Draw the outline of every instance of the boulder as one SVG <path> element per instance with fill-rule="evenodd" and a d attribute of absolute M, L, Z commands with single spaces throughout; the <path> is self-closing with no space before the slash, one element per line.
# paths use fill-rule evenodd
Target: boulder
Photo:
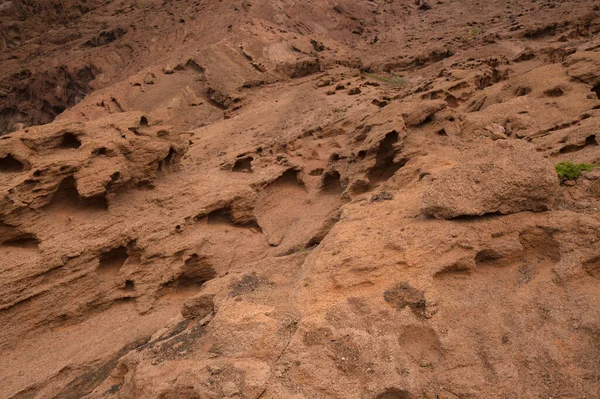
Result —
<path fill-rule="evenodd" d="M 544 211 L 550 209 L 558 184 L 558 178 L 551 163 L 536 152 L 529 143 L 513 140 L 500 140 L 463 153 L 453 168 L 444 170 L 437 176 L 432 176 L 422 198 L 421 211 L 425 214 L 440 219 L 449 219 L 461 216 L 476 216 L 492 213 L 509 214 L 524 211 Z"/>
<path fill-rule="evenodd" d="M 214 311 L 214 295 L 197 295 L 187 300 L 184 304 L 182 308 L 181 313 L 183 317 L 189 320 L 194 319 L 202 320 L 202 319 Z"/>
<path fill-rule="evenodd" d="M 562 63 L 566 68 L 568 76 L 578 81 L 590 84 L 597 84 L 600 80 L 600 53 L 589 51 L 579 51 L 569 57 Z"/>
<path fill-rule="evenodd" d="M 401 114 L 407 127 L 412 127 L 417 126 L 423 123 L 438 112 L 446 108 L 446 102 L 442 100 L 427 100 L 429 101 L 406 102 L 401 103 L 402 107 L 402 110 Z"/>

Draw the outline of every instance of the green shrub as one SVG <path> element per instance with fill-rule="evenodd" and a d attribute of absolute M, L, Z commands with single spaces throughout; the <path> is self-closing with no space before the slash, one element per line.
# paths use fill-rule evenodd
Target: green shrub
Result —
<path fill-rule="evenodd" d="M 579 164 L 575 164 L 570 161 L 566 162 L 559 163 L 554 167 L 559 177 L 562 181 L 567 180 L 575 180 L 580 177 L 581 173 L 585 171 L 589 171 L 593 170 L 595 166 L 591 164 L 584 164 L 586 163 Z"/>
<path fill-rule="evenodd" d="M 389 74 L 388 76 L 373 74 L 375 73 L 364 73 L 364 75 L 370 78 L 377 80 L 381 82 L 387 83 L 397 87 L 402 87 L 407 85 L 408 81 L 404 78 L 393 74 Z"/>

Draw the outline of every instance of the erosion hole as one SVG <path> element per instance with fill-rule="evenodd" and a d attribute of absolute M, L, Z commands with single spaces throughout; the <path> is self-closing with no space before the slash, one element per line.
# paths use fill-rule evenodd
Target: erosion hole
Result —
<path fill-rule="evenodd" d="M 258 224 L 254 220 L 246 221 L 237 221 L 232 217 L 231 212 L 231 205 L 223 208 L 218 209 L 211 212 L 206 215 L 206 220 L 207 224 L 212 225 L 226 225 L 233 226 L 241 228 L 253 228 L 258 230 L 262 232 L 262 230 Z M 195 218 L 199 219 L 203 216 L 198 216 Z"/>
<path fill-rule="evenodd" d="M 103 156 L 107 155 L 107 148 L 105 147 L 101 147 L 92 150 L 92 155 L 101 156 Z"/>
<path fill-rule="evenodd" d="M 378 395 L 377 395 L 375 399 L 410 399 L 410 394 L 407 392 L 409 391 L 393 388 L 386 390 Z"/>
<path fill-rule="evenodd" d="M 117 276 L 120 269 L 125 263 L 129 257 L 127 251 L 126 247 L 120 246 L 102 254 L 99 261 L 99 271 L 102 276 L 109 278 Z"/>
<path fill-rule="evenodd" d="M 169 164 L 174 161 L 175 155 L 176 155 L 175 151 L 173 147 L 170 147 L 167 155 L 164 160 L 165 164 Z"/>
<path fill-rule="evenodd" d="M 591 91 L 593 91 L 596 95 L 599 100 L 600 98 L 600 82 L 599 82 L 592 87 Z"/>
<path fill-rule="evenodd" d="M 559 97 L 563 95 L 564 95 L 564 91 L 562 88 L 558 87 L 554 87 L 554 88 L 548 90 L 544 92 L 545 95 L 549 97 Z"/>
<path fill-rule="evenodd" d="M 9 173 L 15 173 L 22 172 L 24 168 L 24 165 L 10 154 L 5 157 L 0 159 L 0 172 Z"/>
<path fill-rule="evenodd" d="M 295 169 L 289 169 L 286 171 L 271 184 L 276 184 L 282 186 L 299 186 L 304 188 L 304 184 L 298 175 L 299 171 Z"/>
<path fill-rule="evenodd" d="M 216 277 L 216 273 L 210 264 L 206 260 L 206 259 L 195 254 L 192 254 L 185 262 L 181 273 L 175 283 L 175 288 L 201 287 L 206 282 Z"/>
<path fill-rule="evenodd" d="M 395 130 L 386 135 L 380 144 L 376 156 L 376 163 L 368 172 L 369 183 L 374 184 L 378 182 L 388 180 L 407 162 L 403 161 L 395 163 L 394 159 L 396 152 L 394 145 L 399 141 L 399 135 Z"/>
<path fill-rule="evenodd" d="M 253 172 L 251 164 L 254 159 L 253 157 L 247 157 L 236 160 L 236 161 L 232 169 L 233 172 L 244 173 L 251 173 Z"/>
<path fill-rule="evenodd" d="M 447 102 L 448 107 L 452 108 L 456 108 L 460 105 L 456 97 L 451 95 L 449 95 L 445 98 L 446 104 Z"/>
<path fill-rule="evenodd" d="M 592 145 L 598 145 L 595 135 L 591 135 L 587 137 L 584 144 L 585 146 Z"/>
<path fill-rule="evenodd" d="M 596 278 L 600 278 L 600 257 L 595 257 L 583 263 L 583 269 L 591 276 Z"/>
<path fill-rule="evenodd" d="M 113 42 L 117 40 L 127 33 L 126 29 L 120 27 L 110 30 L 102 31 L 92 38 L 91 38 L 84 43 L 83 46 L 89 48 L 104 46 Z"/>
<path fill-rule="evenodd" d="M 206 216 L 208 225 L 229 224 L 234 224 L 231 215 L 231 208 L 222 208 L 211 212 Z"/>
<path fill-rule="evenodd" d="M 65 149 L 76 149 L 80 147 L 81 146 L 81 142 L 80 141 L 74 134 L 70 133 L 67 133 L 62 136 L 62 140 L 60 146 L 60 148 Z"/>
<path fill-rule="evenodd" d="M 158 162 L 158 164 L 157 168 L 160 173 L 164 170 L 170 170 L 170 166 L 178 160 L 178 155 L 174 148 L 170 146 L 167 156 L 162 160 Z"/>
<path fill-rule="evenodd" d="M 26 249 L 38 249 L 39 244 L 39 240 L 34 236 L 29 234 L 23 236 L 17 237 L 6 241 L 2 243 L 2 246 L 6 247 Z"/>
<path fill-rule="evenodd" d="M 591 135 L 587 137 L 586 138 L 583 144 L 579 145 L 573 144 L 562 147 L 559 151 L 560 154 L 562 154 L 574 152 L 581 150 L 586 147 L 589 146 L 597 146 L 598 144 L 596 139 L 596 135 Z"/>
<path fill-rule="evenodd" d="M 125 286 L 124 289 L 126 291 L 131 292 L 135 290 L 135 284 L 133 280 L 126 280 Z"/>
<path fill-rule="evenodd" d="M 323 177 L 321 187 L 322 191 L 329 194 L 339 194 L 343 192 L 343 190 L 340 179 L 341 179 L 340 173 L 334 170 L 326 173 Z"/>
<path fill-rule="evenodd" d="M 76 188 L 76 182 L 73 176 L 70 176 L 63 179 L 59 186 L 50 203 L 48 208 L 55 209 L 63 208 L 78 209 L 99 210 L 104 211 L 108 210 L 108 204 L 105 196 L 101 195 L 89 198 L 81 199 Z"/>
<path fill-rule="evenodd" d="M 518 96 L 524 96 L 530 93 L 533 90 L 529 87 L 525 87 L 518 87 L 515 92 L 515 95 Z"/>
<path fill-rule="evenodd" d="M 497 252 L 497 251 L 490 249 L 485 249 L 480 251 L 476 254 L 475 261 L 477 266 L 480 266 L 486 263 L 495 261 L 502 258 L 502 255 Z"/>

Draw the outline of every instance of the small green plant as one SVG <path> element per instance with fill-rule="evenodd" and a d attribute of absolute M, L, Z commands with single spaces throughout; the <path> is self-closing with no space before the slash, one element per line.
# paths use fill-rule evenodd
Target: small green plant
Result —
<path fill-rule="evenodd" d="M 555 169 L 561 181 L 570 180 L 575 180 L 580 176 L 582 172 L 586 171 L 590 171 L 594 169 L 595 165 L 582 163 L 580 164 L 575 164 L 570 161 L 558 163 L 555 167 Z"/>
<path fill-rule="evenodd" d="M 478 35 L 482 33 L 482 29 L 477 27 L 476 27 L 472 29 L 471 30 L 470 34 L 475 36 Z"/>
<path fill-rule="evenodd" d="M 404 78 L 400 76 L 393 74 L 391 74 L 387 76 L 383 75 L 379 75 L 372 73 L 364 73 L 364 75 L 375 80 L 393 85 L 393 86 L 400 87 L 406 86 L 409 82 Z"/>

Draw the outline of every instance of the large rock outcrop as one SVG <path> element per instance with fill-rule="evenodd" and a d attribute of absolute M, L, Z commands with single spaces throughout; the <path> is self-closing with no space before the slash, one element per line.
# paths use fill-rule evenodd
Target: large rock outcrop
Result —
<path fill-rule="evenodd" d="M 429 177 L 430 183 L 423 195 L 421 210 L 425 214 L 440 219 L 449 219 L 461 216 L 478 216 L 491 213 L 508 214 L 526 211 L 544 211 L 550 209 L 558 184 L 557 176 L 551 163 L 535 152 L 534 146 L 520 141 L 501 140 L 486 144 L 478 148 L 464 152 L 454 165 L 435 176 Z"/>

